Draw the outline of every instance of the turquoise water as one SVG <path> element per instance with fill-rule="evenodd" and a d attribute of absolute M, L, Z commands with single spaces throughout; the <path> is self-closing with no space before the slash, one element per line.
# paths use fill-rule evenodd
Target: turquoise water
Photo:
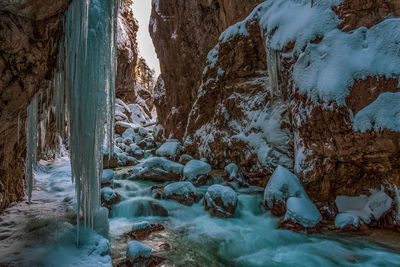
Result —
<path fill-rule="evenodd" d="M 212 218 L 204 209 L 201 202 L 189 207 L 180 204 L 174 201 L 156 200 L 151 197 L 151 187 L 154 183 L 148 182 L 119 181 L 123 186 L 117 190 L 121 195 L 123 200 L 113 207 L 110 221 L 114 260 L 123 258 L 128 240 L 122 234 L 129 231 L 133 222 L 147 220 L 153 223 L 161 223 L 166 227 L 165 231 L 154 234 L 143 242 L 153 248 L 153 254 L 166 258 L 165 266 L 400 266 L 400 253 L 393 248 L 376 245 L 367 238 L 360 236 L 351 236 L 344 234 L 330 233 L 326 234 L 310 235 L 277 229 L 278 218 L 274 217 L 260 206 L 260 201 L 262 197 L 260 193 L 240 193 L 238 206 L 234 218 L 228 219 Z M 143 207 L 149 201 L 154 201 L 165 207 L 169 213 L 169 217 L 157 217 L 149 210 L 144 211 Z M 164 247 L 165 242 L 172 246 L 168 251 Z"/>

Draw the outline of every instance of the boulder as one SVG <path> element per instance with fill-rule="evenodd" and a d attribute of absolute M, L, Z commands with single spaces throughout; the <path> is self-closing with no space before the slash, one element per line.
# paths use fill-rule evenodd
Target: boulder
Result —
<path fill-rule="evenodd" d="M 204 205 L 205 209 L 209 212 L 211 216 L 216 217 L 228 218 L 233 217 L 238 203 L 238 200 L 236 192 L 228 186 L 216 185 L 211 185 L 208 189 L 205 195 L 204 200 Z"/>
<path fill-rule="evenodd" d="M 157 156 L 166 157 L 172 160 L 177 160 L 182 152 L 183 150 L 183 148 L 181 144 L 178 140 L 174 139 L 167 139 L 165 143 L 163 144 L 156 150 L 156 154 Z"/>
<path fill-rule="evenodd" d="M 113 170 L 109 169 L 105 169 L 102 174 L 101 183 L 102 186 L 111 186 L 113 184 L 114 172 Z"/>
<path fill-rule="evenodd" d="M 335 219 L 335 227 L 339 229 L 351 229 L 349 230 L 359 229 L 363 224 L 368 225 L 372 222 L 376 222 L 383 218 L 387 213 L 391 211 L 393 203 L 393 200 L 382 190 L 372 190 L 372 193 L 369 197 L 365 195 L 361 195 L 357 197 L 342 196 L 338 196 L 335 201 L 336 206 L 339 212 Z"/>
<path fill-rule="evenodd" d="M 239 172 L 239 170 L 238 166 L 234 163 L 230 163 L 224 168 L 225 174 L 224 176 L 226 177 L 228 181 L 235 182 L 244 187 L 248 187 L 248 185 L 246 181 L 244 179 L 243 174 Z"/>
<path fill-rule="evenodd" d="M 158 181 L 176 181 L 180 179 L 182 175 L 184 166 L 183 165 L 169 160 L 165 158 L 155 157 L 151 157 L 142 163 L 135 166 L 132 170 L 132 175 L 127 179 L 140 179 Z"/>
<path fill-rule="evenodd" d="M 301 225 L 305 228 L 310 228 L 314 227 L 321 221 L 322 217 L 318 209 L 317 208 L 308 197 L 302 197 L 291 197 L 287 200 L 286 207 L 286 213 L 284 219 L 289 220 L 293 222 Z"/>
<path fill-rule="evenodd" d="M 179 159 L 179 163 L 184 164 L 182 165 L 186 165 L 189 161 L 193 160 L 193 157 L 187 154 L 183 154 Z"/>
<path fill-rule="evenodd" d="M 158 198 L 174 200 L 182 204 L 189 206 L 193 205 L 193 203 L 197 202 L 201 197 L 202 196 L 197 194 L 197 191 L 193 184 L 189 182 L 175 182 L 177 183 L 172 183 L 168 185 L 164 188 L 160 188 L 157 193 L 155 197 Z"/>
<path fill-rule="evenodd" d="M 117 203 L 120 199 L 120 195 L 111 188 L 109 187 L 103 187 L 100 192 L 101 194 L 101 201 L 103 206 L 109 209 L 111 209 L 111 206 Z"/>
<path fill-rule="evenodd" d="M 140 147 L 139 146 L 135 144 L 132 144 L 128 147 L 130 147 L 130 150 L 129 155 L 135 158 L 140 160 L 141 159 L 144 157 L 144 153 Z"/>
<path fill-rule="evenodd" d="M 137 241 L 130 241 L 127 248 L 126 255 L 126 259 L 134 266 L 146 266 L 147 263 L 150 258 L 152 253 L 152 249 L 146 245 Z"/>
<path fill-rule="evenodd" d="M 305 196 L 308 198 L 306 193 L 297 177 L 287 169 L 279 165 L 275 170 L 273 174 L 270 178 L 264 192 L 264 204 L 266 208 L 270 210 L 276 216 L 281 216 L 286 212 L 285 204 L 289 197 L 296 197 Z"/>
<path fill-rule="evenodd" d="M 183 170 L 183 179 L 189 181 L 196 186 L 200 186 L 205 185 L 207 181 L 210 177 L 209 178 L 209 174 L 211 171 L 211 166 L 207 163 L 203 161 L 199 160 L 190 160 L 185 166 Z"/>

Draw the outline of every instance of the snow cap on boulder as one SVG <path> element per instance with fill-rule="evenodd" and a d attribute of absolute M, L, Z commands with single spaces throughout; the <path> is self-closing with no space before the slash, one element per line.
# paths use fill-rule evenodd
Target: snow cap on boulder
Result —
<path fill-rule="evenodd" d="M 181 144 L 178 140 L 174 139 L 167 139 L 165 143 L 160 146 L 161 147 L 156 150 L 156 155 L 162 157 L 166 157 L 172 160 L 176 160 L 179 156 L 183 149 L 183 148 Z"/>
<path fill-rule="evenodd" d="M 136 241 L 130 241 L 128 244 L 127 250 L 126 253 L 126 257 L 128 261 L 133 262 L 139 258 L 139 257 L 146 258 L 150 258 L 150 257 L 152 253 L 152 249 L 146 245 L 143 244 L 143 243 Z"/>
<path fill-rule="evenodd" d="M 264 192 L 264 201 L 266 206 L 271 209 L 275 202 L 285 202 L 290 197 L 294 197 L 307 196 L 305 191 L 296 175 L 292 173 L 287 169 L 281 166 L 278 166 L 269 180 Z"/>
<path fill-rule="evenodd" d="M 111 184 L 113 183 L 114 171 L 110 169 L 107 169 L 103 170 L 101 181 L 101 184 Z"/>
<path fill-rule="evenodd" d="M 302 197 L 290 197 L 287 201 L 286 205 L 287 207 L 286 209 L 285 220 L 290 220 L 301 225 L 306 228 L 310 228 L 316 226 L 317 224 L 322 218 L 321 214 L 317 208 L 308 197 L 300 196 Z"/>
<path fill-rule="evenodd" d="M 190 160 L 185 166 L 183 170 L 183 174 L 184 178 L 190 181 L 197 186 L 203 185 L 203 182 L 200 182 L 201 177 L 207 176 L 211 171 L 211 166 L 207 163 L 200 160 Z"/>
<path fill-rule="evenodd" d="M 233 189 L 229 187 L 216 184 L 209 187 L 205 195 L 204 200 L 204 205 L 206 210 L 208 210 L 211 215 L 217 217 L 221 217 L 226 218 L 233 217 L 237 206 L 238 200 L 237 194 Z"/>
<path fill-rule="evenodd" d="M 178 182 L 172 183 L 168 185 L 164 188 L 164 192 L 165 196 L 178 195 L 188 197 L 190 196 L 190 194 L 196 195 L 196 189 L 193 185 L 192 183 L 185 181 L 180 181 L 182 182 Z"/>

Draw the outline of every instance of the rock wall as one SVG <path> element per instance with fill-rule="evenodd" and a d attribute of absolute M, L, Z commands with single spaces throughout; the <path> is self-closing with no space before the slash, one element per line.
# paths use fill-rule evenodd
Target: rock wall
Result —
<path fill-rule="evenodd" d="M 181 58 L 192 58 L 185 66 L 186 75 L 180 74 L 165 62 L 161 64 L 166 93 L 160 96 L 156 102 L 167 130 L 180 124 L 185 130 L 185 146 L 187 151 L 199 157 L 206 157 L 217 167 L 221 168 L 232 160 L 246 171 L 257 172 L 268 174 L 279 165 L 287 166 L 299 176 L 313 199 L 323 203 L 341 194 L 356 195 L 388 183 L 400 185 L 400 125 L 396 113 L 397 107 L 392 100 L 391 106 L 381 104 L 385 92 L 399 93 L 400 58 L 398 44 L 400 23 L 398 1 L 344 1 L 339 5 L 334 1 L 315 1 L 313 8 L 308 1 L 278 1 L 270 0 L 262 4 L 245 20 L 227 29 L 219 38 L 218 44 L 208 54 L 198 91 L 194 100 L 188 85 L 179 84 L 196 81 L 197 68 L 188 67 L 197 55 L 183 49 L 187 43 L 202 46 L 196 36 L 182 40 L 173 37 L 170 33 L 182 33 L 182 26 L 190 23 L 184 12 L 174 13 L 161 3 L 153 5 L 153 39 L 170 54 L 157 50 L 161 62 L 179 50 L 182 56 L 172 62 L 179 67 Z M 187 125 L 184 121 L 189 103 L 193 103 Z M 172 22 L 183 20 L 175 29 Z M 179 10 L 186 10 L 187 6 L 182 4 Z M 379 108 L 371 113 L 372 105 Z"/>
<path fill-rule="evenodd" d="M 52 156 L 59 141 L 55 132 L 56 128 L 54 114 L 44 108 L 51 106 L 51 96 L 50 83 L 53 77 L 53 71 L 56 66 L 58 51 L 58 43 L 63 34 L 63 29 L 61 20 L 71 0 L 41 1 L 26 0 L 22 1 L 4 1 L 0 3 L 0 160 L 0 211 L 10 203 L 20 200 L 24 197 L 24 161 L 26 153 L 26 141 L 25 132 L 26 108 L 36 93 L 39 99 L 39 120 L 43 120 L 43 116 L 48 116 L 48 124 L 43 129 L 45 141 L 41 140 L 39 131 L 39 149 L 44 143 L 43 152 L 38 154 L 39 158 L 46 158 Z M 129 99 L 146 107 L 146 101 L 140 96 L 145 94 L 135 89 L 135 76 L 134 69 L 136 65 L 138 50 L 137 52 L 136 34 L 138 27 L 130 8 L 131 0 L 125 0 L 120 11 L 118 23 L 118 49 L 117 96 Z M 38 130 L 42 129 L 39 123 Z M 150 98 L 147 102 L 152 103 Z"/>
<path fill-rule="evenodd" d="M 125 102 L 130 103 L 136 103 L 137 94 L 135 88 L 136 82 L 135 69 L 138 57 L 138 47 L 136 39 L 139 25 L 133 15 L 131 7 L 133 1 L 129 0 L 125 0 L 121 7 L 118 17 L 118 28 L 117 43 L 118 47 L 116 87 L 116 96 Z"/>
<path fill-rule="evenodd" d="M 23 177 L 25 150 L 25 128 L 26 108 L 35 93 L 45 92 L 52 77 L 52 72 L 56 64 L 57 54 L 57 43 L 62 34 L 61 18 L 71 0 L 41 1 L 26 0 L 24 1 L 7 1 L 0 3 L 0 137 L 0 211 L 10 203 L 21 199 L 24 194 Z M 40 104 L 47 100 L 44 94 Z M 20 118 L 20 125 L 18 133 L 18 118 Z"/>
<path fill-rule="evenodd" d="M 201 82 L 201 74 L 204 68 L 207 53 L 215 45 L 221 32 L 234 23 L 245 18 L 257 4 L 263 2 L 262 0 L 248 0 L 243 5 L 243 1 L 221 0 L 202 0 L 198 1 L 176 0 L 156 0 L 153 4 L 149 30 L 160 62 L 161 71 L 165 86 L 165 100 L 161 105 L 156 101 L 158 120 L 165 128 L 166 137 L 183 138 L 186 123 L 190 109 L 196 98 L 197 92 Z"/>

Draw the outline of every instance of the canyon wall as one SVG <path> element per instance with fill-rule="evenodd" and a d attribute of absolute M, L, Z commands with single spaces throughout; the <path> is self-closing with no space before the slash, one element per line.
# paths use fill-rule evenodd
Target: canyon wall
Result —
<path fill-rule="evenodd" d="M 27 115 L 26 109 L 35 94 L 39 101 L 39 124 L 39 148 L 43 147 L 42 151 L 38 153 L 39 158 L 50 158 L 54 156 L 59 139 L 56 133 L 55 118 L 51 108 L 52 104 L 52 97 L 51 82 L 53 78 L 53 72 L 57 64 L 58 44 L 63 34 L 62 18 L 71 0 L 42 1 L 25 0 L 21 1 L 4 1 L 0 3 L 0 161 L 0 211 L 10 203 L 21 200 L 24 195 L 24 168 L 26 152 L 25 122 Z M 139 94 L 135 88 L 135 67 L 138 53 L 136 40 L 137 24 L 130 9 L 131 1 L 125 0 L 121 7 L 118 17 L 118 65 L 116 91 L 117 96 L 136 102 Z M 42 130 L 45 138 L 41 141 Z M 47 123 L 44 128 L 43 123 L 46 119 Z"/>
<path fill-rule="evenodd" d="M 0 210 L 12 202 L 22 199 L 24 192 L 23 181 L 25 149 L 25 130 L 26 108 L 33 96 L 39 92 L 45 92 L 52 77 L 52 72 L 56 64 L 58 49 L 58 42 L 63 33 L 61 20 L 70 0 L 42 1 L 24 0 L 26 1 L 7 1 L 0 3 L 0 127 Z M 40 105 L 48 100 L 43 95 Z"/>
<path fill-rule="evenodd" d="M 182 138 L 184 134 L 186 121 L 190 110 L 196 98 L 198 88 L 201 82 L 201 74 L 205 65 L 205 60 L 208 52 L 216 43 L 221 32 L 234 23 L 245 18 L 255 6 L 264 1 L 260 0 L 249 0 L 245 2 L 234 0 L 202 0 L 198 1 L 190 0 L 159 0 L 151 2 L 153 5 L 149 29 L 160 63 L 161 71 L 166 91 L 154 92 L 160 97 L 166 97 L 160 106 L 156 100 L 158 120 L 160 124 L 164 126 L 166 137 Z"/>
<path fill-rule="evenodd" d="M 183 31 L 199 13 L 193 12 L 188 16 L 184 11 L 188 9 L 186 2 L 168 6 L 169 1 L 160 0 L 153 3 L 153 20 L 150 24 L 160 61 L 164 86 L 157 103 L 158 111 L 168 134 L 180 138 L 184 130 L 185 151 L 199 157 L 205 157 L 217 168 L 221 168 L 232 161 L 240 165 L 243 171 L 262 173 L 266 184 L 270 173 L 280 164 L 294 171 L 302 180 L 313 199 L 323 203 L 341 194 L 356 195 L 388 183 L 400 186 L 400 170 L 399 67 L 400 13 L 398 1 L 371 0 L 349 1 L 316 1 L 311 8 L 310 1 L 291 1 L 270 0 L 257 7 L 252 13 L 246 9 L 245 20 L 230 27 L 220 36 L 208 55 L 198 58 L 204 51 L 202 40 Z M 196 32 L 198 27 L 191 25 L 190 30 Z M 202 19 L 206 21 L 207 16 L 203 14 Z"/>

